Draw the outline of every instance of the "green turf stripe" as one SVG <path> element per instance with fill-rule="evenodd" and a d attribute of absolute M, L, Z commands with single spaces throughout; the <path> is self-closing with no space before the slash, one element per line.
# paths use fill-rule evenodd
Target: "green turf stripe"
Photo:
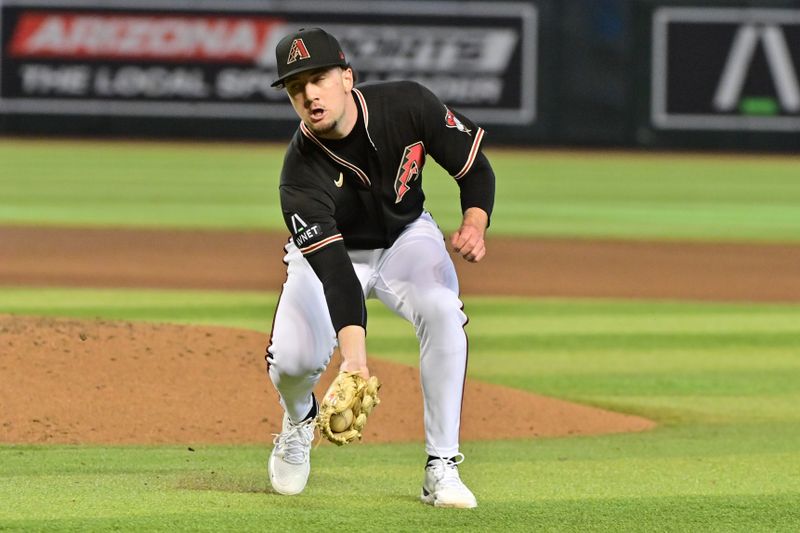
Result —
<path fill-rule="evenodd" d="M 496 206 L 491 228 L 493 234 L 674 239 L 777 240 L 800 241 L 800 217 L 794 207 L 800 202 L 800 183 L 796 178 L 797 160 L 789 157 L 742 157 L 563 152 L 557 153 L 487 150 L 497 176 Z M 185 144 L 177 145 L 62 142 L 4 141 L 0 145 L 0 223 L 177 227 L 285 229 L 279 207 L 277 191 L 284 146 Z M 456 229 L 460 219 L 457 185 L 433 161 L 424 169 L 427 206 L 447 232 Z"/>

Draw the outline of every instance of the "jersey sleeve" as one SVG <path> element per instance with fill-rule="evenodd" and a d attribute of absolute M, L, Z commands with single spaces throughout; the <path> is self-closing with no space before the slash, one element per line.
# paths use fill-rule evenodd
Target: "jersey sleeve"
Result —
<path fill-rule="evenodd" d="M 427 152 L 452 176 L 458 180 L 469 172 L 479 151 L 484 134 L 484 130 L 476 125 L 466 117 L 444 105 L 431 91 L 423 86 L 418 85 L 421 92 L 420 99 L 422 104 L 420 109 L 423 128 L 423 139 Z"/>
<path fill-rule="evenodd" d="M 302 253 L 322 283 L 327 305 L 335 332 L 348 325 L 359 325 L 366 328 L 366 309 L 362 289 L 333 216 L 333 201 L 322 192 L 282 185 L 280 189 L 281 204 L 285 221 L 293 242 Z"/>
<path fill-rule="evenodd" d="M 342 242 L 337 242 L 307 257 L 309 263 L 322 283 L 328 309 L 332 324 L 336 332 L 348 325 L 358 325 L 366 329 L 367 315 L 363 292 L 346 249 Z"/>
<path fill-rule="evenodd" d="M 280 188 L 280 199 L 284 220 L 291 234 L 292 240 L 303 255 L 309 255 L 335 242 L 344 240 L 337 228 L 334 218 L 334 207 L 333 200 L 321 192 L 299 187 L 283 185 Z"/>
<path fill-rule="evenodd" d="M 489 162 L 481 151 L 481 144 L 485 133 L 483 129 L 475 124 L 467 117 L 443 104 L 432 92 L 419 84 L 421 107 L 422 136 L 427 151 L 457 182 L 460 188 L 462 209 L 464 211 L 470 207 L 479 207 L 491 216 L 494 200 L 495 177 Z"/>

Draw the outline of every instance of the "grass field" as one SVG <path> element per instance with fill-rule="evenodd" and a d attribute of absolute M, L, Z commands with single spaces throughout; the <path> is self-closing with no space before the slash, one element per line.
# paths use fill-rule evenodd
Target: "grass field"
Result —
<path fill-rule="evenodd" d="M 660 428 L 648 433 L 600 437 L 465 443 L 464 475 L 480 498 L 481 506 L 467 515 L 424 508 L 414 500 L 421 473 L 419 445 L 365 445 L 344 449 L 321 448 L 315 452 L 312 482 L 303 497 L 287 499 L 266 493 L 265 448 L 250 446 L 224 447 L 190 443 L 183 447 L 0 446 L 0 499 L 11 504 L 0 508 L 0 527 L 67 530 L 149 529 L 176 530 L 274 529 L 325 531 L 331 515 L 347 528 L 357 528 L 364 516 L 378 530 L 509 530 L 792 531 L 800 524 L 800 409 L 800 306 L 546 300 L 469 299 L 471 347 L 470 377 L 647 416 L 660 421 Z M 215 324 L 264 329 L 276 295 L 250 293 L 0 288 L 4 312 Z M 414 347 L 400 320 L 378 306 L 371 306 L 371 348 L 384 357 L 413 365 Z M 350 476 L 358 482 L 336 485 L 339 476 Z"/>
<path fill-rule="evenodd" d="M 800 182 L 799 178 L 800 157 L 765 157 L 675 156 L 614 153 L 487 151 L 496 171 L 498 216 L 493 218 L 492 233 L 503 234 L 556 236 L 726 240 L 800 241 Z M 43 143 L 0 140 L 0 223 L 284 229 L 276 193 L 284 147 L 218 144 L 192 145 L 57 142 Z M 433 163 L 425 169 L 425 186 L 429 208 L 444 228 L 455 228 L 460 216 L 456 184 Z"/>
<path fill-rule="evenodd" d="M 0 530 L 322 531 L 330 528 L 415 531 L 496 530 L 527 531 L 798 531 L 800 519 L 800 305 L 491 298 L 468 297 L 471 378 L 650 417 L 661 424 L 652 432 L 614 436 L 465 443 L 463 476 L 479 498 L 480 507 L 468 512 L 431 509 L 416 502 L 424 458 L 419 445 L 363 445 L 342 449 L 323 447 L 314 452 L 312 481 L 304 495 L 286 499 L 266 492 L 266 449 L 253 446 L 209 446 L 199 442 L 176 446 L 0 446 Z M 493 232 L 538 235 L 797 241 L 800 236 L 800 187 L 794 159 L 656 156 L 582 153 L 528 154 L 499 151 L 491 155 L 501 179 Z M 281 148 L 246 146 L 0 142 L 0 223 L 123 225 L 198 227 L 279 227 L 274 192 Z M 0 313 L 111 318 L 226 325 L 267 331 L 276 294 L 242 292 L 151 291 L 0 287 Z M 370 305 L 370 351 L 388 359 L 414 365 L 417 350 L 411 329 L 379 306 Z M 455 219 L 455 186 L 430 174 L 426 179 L 432 209 L 445 227 Z"/>

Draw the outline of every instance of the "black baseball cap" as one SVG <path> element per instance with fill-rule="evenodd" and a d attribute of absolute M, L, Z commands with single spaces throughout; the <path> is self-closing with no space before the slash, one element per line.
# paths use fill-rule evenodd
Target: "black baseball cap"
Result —
<path fill-rule="evenodd" d="M 282 87 L 286 78 L 307 70 L 336 66 L 345 67 L 349 66 L 339 43 L 334 37 L 320 28 L 302 28 L 297 31 L 282 38 L 276 46 L 276 55 L 278 78 L 272 83 L 272 87 Z"/>

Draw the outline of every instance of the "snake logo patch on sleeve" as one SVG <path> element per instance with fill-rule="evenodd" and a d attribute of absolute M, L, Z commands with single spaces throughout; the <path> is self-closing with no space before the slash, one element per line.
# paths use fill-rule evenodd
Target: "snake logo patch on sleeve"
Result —
<path fill-rule="evenodd" d="M 448 128 L 455 128 L 459 131 L 471 135 L 471 130 L 466 127 L 455 115 L 449 108 L 445 107 L 447 112 L 445 118 L 445 122 Z"/>

